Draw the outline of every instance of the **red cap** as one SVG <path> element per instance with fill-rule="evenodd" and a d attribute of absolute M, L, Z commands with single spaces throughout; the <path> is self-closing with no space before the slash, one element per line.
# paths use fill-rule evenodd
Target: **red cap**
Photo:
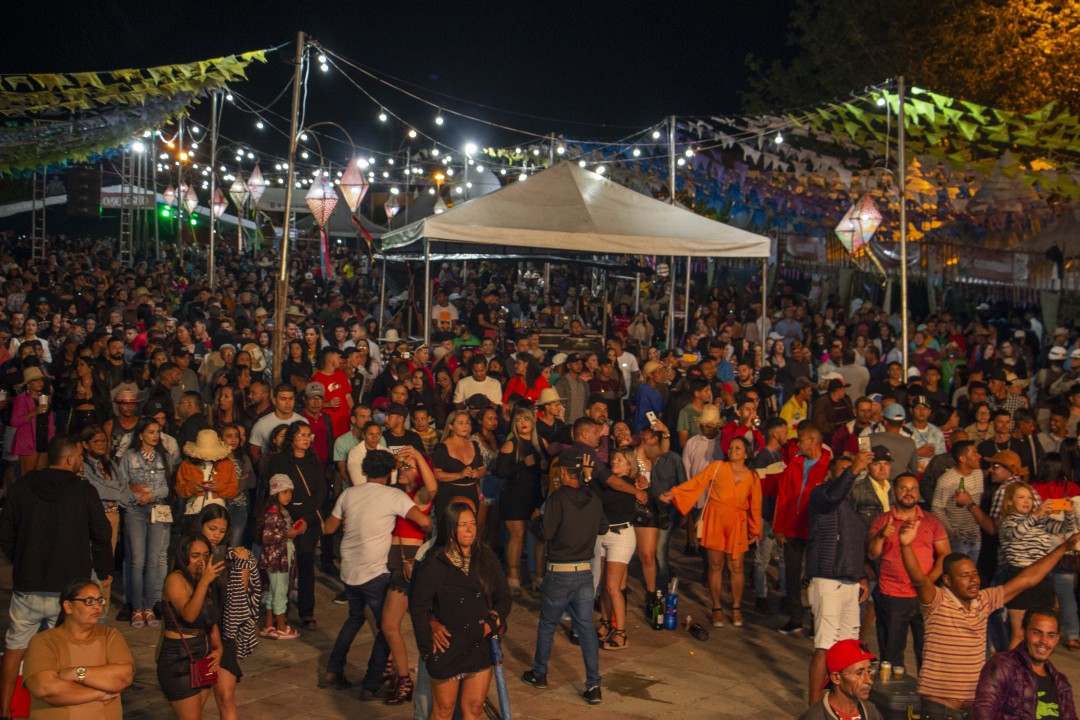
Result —
<path fill-rule="evenodd" d="M 857 663 L 867 659 L 872 660 L 876 659 L 865 644 L 854 638 L 837 642 L 826 653 L 827 673 L 840 672 Z M 826 679 L 825 687 L 827 687 L 830 681 Z"/>

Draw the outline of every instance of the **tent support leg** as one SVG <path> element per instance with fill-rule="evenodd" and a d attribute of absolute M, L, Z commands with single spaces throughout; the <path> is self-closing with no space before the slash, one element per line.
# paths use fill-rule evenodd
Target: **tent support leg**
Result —
<path fill-rule="evenodd" d="M 385 329 L 383 326 L 385 315 L 386 285 L 387 263 L 384 254 L 382 265 L 380 297 L 378 323 L 380 332 L 385 336 Z"/>
<path fill-rule="evenodd" d="M 431 325 L 430 321 L 431 305 L 430 253 L 430 245 L 429 241 L 426 237 L 424 241 L 425 257 L 425 263 L 424 278 L 425 282 L 424 293 L 424 327 L 423 336 L 425 345 L 430 345 L 430 335 Z"/>
<path fill-rule="evenodd" d="M 762 291 L 761 300 L 762 304 L 761 315 L 761 320 L 760 343 L 764 346 L 766 335 L 767 313 L 767 302 L 768 264 L 768 258 L 762 258 L 762 270 L 761 285 Z"/>
<path fill-rule="evenodd" d="M 635 319 L 640 313 L 640 289 L 641 279 L 640 273 L 635 273 L 635 289 L 634 293 L 635 301 Z"/>
<path fill-rule="evenodd" d="M 602 316 L 601 335 L 602 342 L 606 343 L 607 335 L 608 318 L 607 309 L 608 297 L 607 299 L 606 273 L 601 273 L 600 311 Z"/>
<path fill-rule="evenodd" d="M 686 274 L 685 297 L 684 307 L 685 311 L 684 334 L 689 335 L 691 331 L 690 303 L 691 291 L 691 257 L 687 255 L 686 262 Z"/>
<path fill-rule="evenodd" d="M 676 282 L 676 256 L 671 256 L 669 276 L 668 320 L 667 349 L 671 349 L 675 347 L 675 304 Z"/>

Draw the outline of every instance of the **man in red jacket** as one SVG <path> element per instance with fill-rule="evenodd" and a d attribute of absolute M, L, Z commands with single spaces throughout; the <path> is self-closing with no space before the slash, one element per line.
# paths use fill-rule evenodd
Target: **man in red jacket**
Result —
<path fill-rule="evenodd" d="M 789 621 L 778 630 L 784 635 L 801 632 L 804 612 L 801 594 L 804 556 L 809 530 L 809 501 L 812 490 L 826 480 L 832 458 L 831 451 L 824 445 L 821 430 L 804 422 L 798 429 L 798 451 L 789 461 L 779 483 L 773 527 L 776 541 L 783 547 Z"/>

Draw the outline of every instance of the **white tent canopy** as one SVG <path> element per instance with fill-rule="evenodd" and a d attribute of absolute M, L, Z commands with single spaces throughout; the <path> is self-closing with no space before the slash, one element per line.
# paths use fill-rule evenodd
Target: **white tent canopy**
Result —
<path fill-rule="evenodd" d="M 671 255 L 682 257 L 770 257 L 770 238 L 717 222 L 626 188 L 566 160 L 524 181 L 515 181 L 497 191 L 455 207 L 439 215 L 428 217 L 383 236 L 383 251 L 410 244 L 420 239 L 610 254 Z"/>

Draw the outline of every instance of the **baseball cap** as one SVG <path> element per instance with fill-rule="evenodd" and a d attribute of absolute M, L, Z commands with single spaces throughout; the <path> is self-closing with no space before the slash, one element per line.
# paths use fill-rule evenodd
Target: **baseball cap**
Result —
<path fill-rule="evenodd" d="M 1005 382 L 1007 381 L 1007 377 L 1005 371 L 1001 369 L 995 369 L 989 374 L 988 380 L 993 380 Z"/>
<path fill-rule="evenodd" d="M 929 400 L 925 395 L 919 395 L 914 397 L 911 404 L 913 408 L 920 405 L 930 408 L 932 407 Z"/>
<path fill-rule="evenodd" d="M 325 388 L 321 383 L 315 382 L 311 382 L 306 385 L 304 393 L 305 397 L 320 397 L 325 398 Z"/>
<path fill-rule="evenodd" d="M 913 377 L 921 377 L 921 372 L 918 367 L 913 366 L 913 367 L 908 368 L 907 372 L 907 376 L 909 379 Z"/>
<path fill-rule="evenodd" d="M 1014 338 L 1021 339 L 1026 338 L 1026 334 L 1023 330 L 1019 329 L 1014 332 Z"/>
<path fill-rule="evenodd" d="M 876 658 L 865 644 L 855 639 L 847 639 L 835 643 L 826 653 L 825 659 L 828 673 L 840 672 L 849 667 L 864 660 L 875 660 Z M 825 687 L 827 687 L 830 681 L 826 679 Z"/>
<path fill-rule="evenodd" d="M 1054 346 L 1049 350 L 1048 359 L 1051 361 L 1063 361 L 1068 357 L 1068 352 L 1064 346 Z"/>
<path fill-rule="evenodd" d="M 830 379 L 827 386 L 827 391 L 832 392 L 836 390 L 846 388 L 847 386 L 843 379 Z"/>
<path fill-rule="evenodd" d="M 559 352 L 554 355 L 551 360 L 551 364 L 554 368 L 567 362 L 569 356 L 565 353 Z"/>
<path fill-rule="evenodd" d="M 885 445 L 876 445 L 872 447 L 873 457 L 873 462 L 892 462 L 893 459 L 889 450 Z"/>
<path fill-rule="evenodd" d="M 577 352 L 568 354 L 564 363 L 569 364 L 575 362 L 583 362 L 583 358 L 580 354 L 576 353 Z"/>
<path fill-rule="evenodd" d="M 409 415 L 408 409 L 403 405 L 399 403 L 390 403 L 385 410 L 385 415 L 397 415 L 405 417 Z"/>
<path fill-rule="evenodd" d="M 575 449 L 571 447 L 563 450 L 558 456 L 558 467 L 563 468 L 572 473 L 576 473 L 580 471 L 583 466 L 583 454 L 579 449 Z"/>
<path fill-rule="evenodd" d="M 891 403 L 882 410 L 882 415 L 886 420 L 893 421 L 902 421 L 906 419 L 906 413 L 903 407 L 897 403 Z"/>

